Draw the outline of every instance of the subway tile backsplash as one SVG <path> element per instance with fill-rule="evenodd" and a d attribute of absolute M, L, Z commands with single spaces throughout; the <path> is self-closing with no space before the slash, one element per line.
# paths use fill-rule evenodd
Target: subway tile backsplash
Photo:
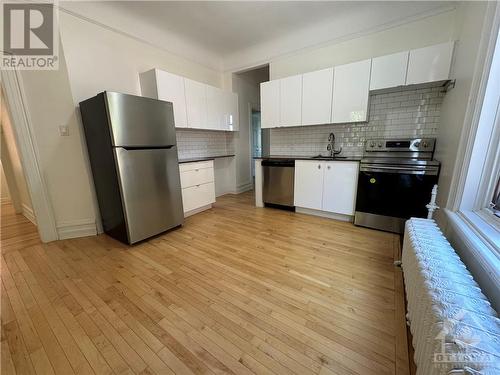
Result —
<path fill-rule="evenodd" d="M 279 128 L 271 129 L 270 146 L 270 155 L 286 155 L 311 156 L 321 154 L 328 155 L 326 148 L 329 133 L 334 132 L 336 139 L 336 148 L 342 147 L 342 156 L 362 156 L 364 145 L 366 139 L 381 137 L 402 138 L 409 137 L 435 137 L 439 125 L 441 104 L 445 93 L 442 87 L 433 87 L 370 95 L 369 121 L 365 123 L 334 124 L 302 127 Z"/>
<path fill-rule="evenodd" d="M 201 130 L 181 129 L 176 129 L 176 134 L 179 159 L 198 157 L 214 156 L 234 154 L 234 133 L 229 132 Z"/>

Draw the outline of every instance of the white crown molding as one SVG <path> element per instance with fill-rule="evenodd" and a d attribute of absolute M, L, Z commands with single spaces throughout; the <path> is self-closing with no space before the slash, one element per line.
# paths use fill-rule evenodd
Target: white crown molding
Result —
<path fill-rule="evenodd" d="M 282 58 L 300 53 L 306 51 L 340 43 L 401 26 L 408 23 L 414 22 L 448 12 L 456 11 L 456 5 L 452 4 L 430 10 L 362 30 L 352 32 L 348 34 L 333 38 L 326 32 L 332 24 L 331 20 L 307 29 L 300 30 L 296 33 L 260 44 L 236 53 L 232 55 L 226 55 L 223 59 L 223 69 L 225 73 L 232 72 L 240 72 L 257 66 L 261 66 Z M 317 35 L 323 32 L 323 36 Z"/>
<path fill-rule="evenodd" d="M 168 38 L 172 40 L 172 44 L 177 46 L 177 50 L 165 48 L 157 43 L 152 42 L 133 34 L 105 24 L 93 18 L 84 15 L 59 5 L 58 6 L 59 10 L 82 21 L 90 23 L 96 26 L 134 40 L 160 50 L 197 64 L 199 64 L 211 69 L 221 72 L 222 70 L 222 61 L 221 57 L 205 49 L 201 46 L 197 46 L 179 37 L 169 34 Z M 157 30 L 157 33 L 162 33 L 166 36 L 168 35 L 162 30 Z"/>
<path fill-rule="evenodd" d="M 133 34 L 125 31 L 118 27 L 107 25 L 90 15 L 84 15 L 82 11 L 69 9 L 70 5 L 57 5 L 60 11 L 84 21 L 142 43 L 204 66 L 222 73 L 227 72 L 235 72 L 267 64 L 275 60 L 309 50 L 343 42 L 400 26 L 404 24 L 420 20 L 457 9 L 455 3 L 449 4 L 379 25 L 361 30 L 353 31 L 345 35 L 333 37 L 331 31 L 339 21 L 330 19 L 320 24 L 312 25 L 308 28 L 298 30 L 291 34 L 253 46 L 231 54 L 220 55 L 208 50 L 201 45 L 197 45 L 177 35 L 159 29 L 153 30 L 152 28 L 145 31 L 153 35 L 162 35 L 173 47 L 166 48 L 158 43 L 139 36 L 139 32 Z M 128 17 L 123 13 L 120 17 Z"/>

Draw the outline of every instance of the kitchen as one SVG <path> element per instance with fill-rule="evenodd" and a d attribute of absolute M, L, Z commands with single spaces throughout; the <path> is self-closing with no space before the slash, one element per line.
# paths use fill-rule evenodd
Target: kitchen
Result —
<path fill-rule="evenodd" d="M 498 264 L 494 250 L 497 243 L 498 165 L 495 156 L 497 133 L 494 114 L 499 9 L 497 3 L 437 2 L 60 2 L 57 6 L 57 70 L 2 70 L 2 88 L 16 135 L 35 217 L 30 221 L 14 211 L 12 203 L 2 200 L 2 306 L 3 349 L 2 372 L 91 373 L 183 373 L 365 374 L 496 373 L 497 361 Z M 430 338 L 443 321 L 454 320 L 457 305 L 468 311 L 462 323 L 484 337 L 472 349 L 493 356 L 493 362 L 439 364 L 429 358 L 440 351 Z M 458 350 L 447 335 L 446 350 Z"/>
<path fill-rule="evenodd" d="M 440 164 L 432 160 L 434 152 L 442 100 L 452 82 L 450 74 L 454 43 L 446 43 L 402 52 L 272 81 L 261 84 L 262 128 L 278 128 L 271 136 L 270 154 L 259 158 L 256 163 L 256 206 L 281 205 L 305 213 L 311 213 L 348 221 L 354 217 L 354 224 L 401 233 L 408 217 L 426 217 L 425 205 L 429 202 L 433 185 L 437 184 Z M 313 151 L 312 136 L 300 128 L 290 132 L 288 126 L 306 126 L 341 123 L 343 128 L 330 125 L 327 147 Z M 402 174 L 398 180 L 393 173 Z"/>

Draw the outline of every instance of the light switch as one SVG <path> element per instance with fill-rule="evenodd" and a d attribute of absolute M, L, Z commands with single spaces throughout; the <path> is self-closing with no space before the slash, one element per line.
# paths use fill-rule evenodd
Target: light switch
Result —
<path fill-rule="evenodd" d="M 60 125 L 59 128 L 59 132 L 60 136 L 69 136 L 69 126 L 67 125 Z"/>

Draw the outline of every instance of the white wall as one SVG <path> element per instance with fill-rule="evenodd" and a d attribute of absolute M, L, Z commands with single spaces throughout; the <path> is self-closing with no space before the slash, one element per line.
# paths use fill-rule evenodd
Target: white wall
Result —
<path fill-rule="evenodd" d="M 75 105 L 81 101 L 105 90 L 140 95 L 139 73 L 156 68 L 184 76 L 219 87 L 221 86 L 221 74 L 217 71 L 167 52 L 126 36 L 61 11 L 60 16 L 60 31 L 68 70 L 72 93 Z"/>
<path fill-rule="evenodd" d="M 90 167 L 78 107 L 78 102 L 105 90 L 111 90 L 140 95 L 140 88 L 138 74 L 143 71 L 157 67 L 217 86 L 221 86 L 221 74 L 213 70 L 153 47 L 149 45 L 60 11 L 60 31 L 61 37 L 59 71 L 22 71 L 22 85 L 26 96 L 29 115 L 35 129 L 35 140 L 39 149 L 41 166 L 47 185 L 60 238 L 96 234 L 96 224 L 100 223 Z M 66 137 L 59 136 L 59 125 L 68 125 L 70 135 Z"/>
<path fill-rule="evenodd" d="M 482 61 L 477 62 L 477 55 L 482 29 L 486 6 L 486 2 L 472 2 L 460 6 L 457 10 L 456 37 L 458 41 L 456 45 L 454 62 L 451 75 L 456 81 L 455 87 L 445 95 L 441 110 L 441 123 L 438 129 L 435 158 L 441 162 L 441 167 L 439 183 L 439 190 L 437 200 L 439 205 L 443 208 L 447 207 L 451 208 L 452 203 L 448 201 L 456 160 L 458 147 L 464 124 L 464 118 L 468 104 L 471 86 L 476 63 L 482 64 Z M 438 212 L 438 219 L 442 214 Z"/>
<path fill-rule="evenodd" d="M 75 115 L 75 108 L 71 95 L 67 71 L 62 47 L 60 50 L 59 70 L 53 71 L 21 71 L 22 84 L 27 100 L 26 104 L 35 133 L 34 137 L 39 153 L 41 169 L 46 182 L 58 231 L 78 225 L 87 225 L 90 231 L 88 234 L 95 233 L 95 214 L 93 204 L 89 174 L 85 164 L 81 131 Z M 63 137 L 58 134 L 60 125 L 68 125 L 70 136 Z"/>
<path fill-rule="evenodd" d="M 292 75 L 366 59 L 396 52 L 430 45 L 452 40 L 454 35 L 454 27 L 456 15 L 456 10 L 446 12 L 375 33 L 349 40 L 315 48 L 308 48 L 274 60 L 270 62 L 270 78 L 275 79 Z"/>
<path fill-rule="evenodd" d="M 485 60 L 478 57 L 481 53 L 480 46 L 482 37 L 489 37 L 491 32 L 488 17 L 486 10 L 489 5 L 485 2 L 469 2 L 459 5 L 458 11 L 456 34 L 458 40 L 452 74 L 456 79 L 456 86 L 445 97 L 441 112 L 441 124 L 439 128 L 436 157 L 442 163 L 437 201 L 442 210 L 437 210 L 436 219 L 451 243 L 480 286 L 483 292 L 489 299 L 495 309 L 500 309 L 500 287 L 498 283 L 498 270 L 492 270 L 492 262 L 477 236 L 469 227 L 456 218 L 454 212 L 454 191 L 458 182 L 458 174 L 462 169 L 462 161 L 457 159 L 462 136 L 467 138 L 470 118 L 465 118 L 469 106 L 475 106 L 475 92 L 478 88 L 471 84 L 481 76 Z M 446 207 L 447 213 L 443 212 Z"/>

